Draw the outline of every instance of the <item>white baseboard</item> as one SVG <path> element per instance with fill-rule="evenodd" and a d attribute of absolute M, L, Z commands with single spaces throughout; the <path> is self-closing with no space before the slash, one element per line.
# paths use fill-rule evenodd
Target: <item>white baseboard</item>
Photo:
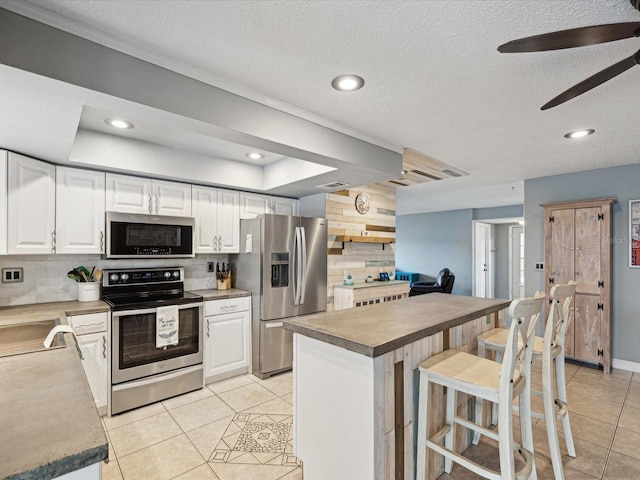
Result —
<path fill-rule="evenodd" d="M 612 367 L 633 372 L 637 372 L 640 373 L 640 363 L 627 361 L 613 358 L 612 361 Z"/>

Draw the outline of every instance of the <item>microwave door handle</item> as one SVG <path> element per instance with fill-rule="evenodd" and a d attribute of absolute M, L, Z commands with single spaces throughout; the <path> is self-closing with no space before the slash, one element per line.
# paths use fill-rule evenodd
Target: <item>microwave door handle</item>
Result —
<path fill-rule="evenodd" d="M 304 227 L 300 227 L 301 235 L 301 255 L 302 259 L 301 264 L 301 272 L 300 305 L 304 304 L 305 299 L 305 295 L 307 272 L 307 253 L 306 232 Z"/>

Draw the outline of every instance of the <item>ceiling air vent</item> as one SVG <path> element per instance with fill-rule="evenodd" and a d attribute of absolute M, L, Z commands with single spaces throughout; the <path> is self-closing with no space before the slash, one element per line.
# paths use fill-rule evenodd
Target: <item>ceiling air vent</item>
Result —
<path fill-rule="evenodd" d="M 316 188 L 329 191 L 330 190 L 339 189 L 350 185 L 347 183 L 336 181 L 338 182 L 333 182 L 321 185 L 316 186 Z"/>

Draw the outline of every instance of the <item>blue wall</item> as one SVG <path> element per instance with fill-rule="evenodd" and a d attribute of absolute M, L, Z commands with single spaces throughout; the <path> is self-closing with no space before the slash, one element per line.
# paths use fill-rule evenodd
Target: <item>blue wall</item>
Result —
<path fill-rule="evenodd" d="M 502 218 L 521 217 L 523 213 L 522 205 L 504 207 L 456 210 L 442 212 L 400 215 L 396 219 L 396 268 L 401 271 L 417 272 L 425 276 L 435 277 L 442 268 L 447 267 L 455 274 L 453 294 L 472 295 L 472 221 Z"/>
<path fill-rule="evenodd" d="M 544 272 L 538 272 L 533 269 L 535 261 L 544 261 L 544 223 L 542 203 L 609 197 L 616 197 L 618 201 L 613 207 L 613 220 L 612 297 L 612 355 L 616 359 L 640 363 L 640 351 L 638 344 L 640 337 L 640 318 L 637 298 L 640 292 L 640 268 L 629 268 L 629 200 L 640 199 L 640 164 L 534 179 L 525 181 L 525 284 L 526 294 L 531 294 L 537 289 L 544 289 Z"/>

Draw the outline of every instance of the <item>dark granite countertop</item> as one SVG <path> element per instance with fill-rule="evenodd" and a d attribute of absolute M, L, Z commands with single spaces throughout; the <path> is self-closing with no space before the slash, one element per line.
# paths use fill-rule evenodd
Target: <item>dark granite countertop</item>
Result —
<path fill-rule="evenodd" d="M 376 357 L 416 341 L 469 321 L 500 310 L 509 306 L 510 300 L 492 299 L 435 293 L 377 304 L 331 312 L 326 312 L 284 319 L 284 327 L 294 332 L 371 357 Z"/>
<path fill-rule="evenodd" d="M 80 359 L 71 334 L 66 333 L 65 340 L 67 347 L 58 349 L 8 356 L 0 358 L 0 478 L 15 480 L 47 480 L 88 466 L 108 458 L 108 442 Z M 10 324 L 57 318 L 65 325 L 67 316 L 110 311 L 104 301 L 90 302 L 64 302 L 6 307 L 0 308 L 0 324 Z"/>

